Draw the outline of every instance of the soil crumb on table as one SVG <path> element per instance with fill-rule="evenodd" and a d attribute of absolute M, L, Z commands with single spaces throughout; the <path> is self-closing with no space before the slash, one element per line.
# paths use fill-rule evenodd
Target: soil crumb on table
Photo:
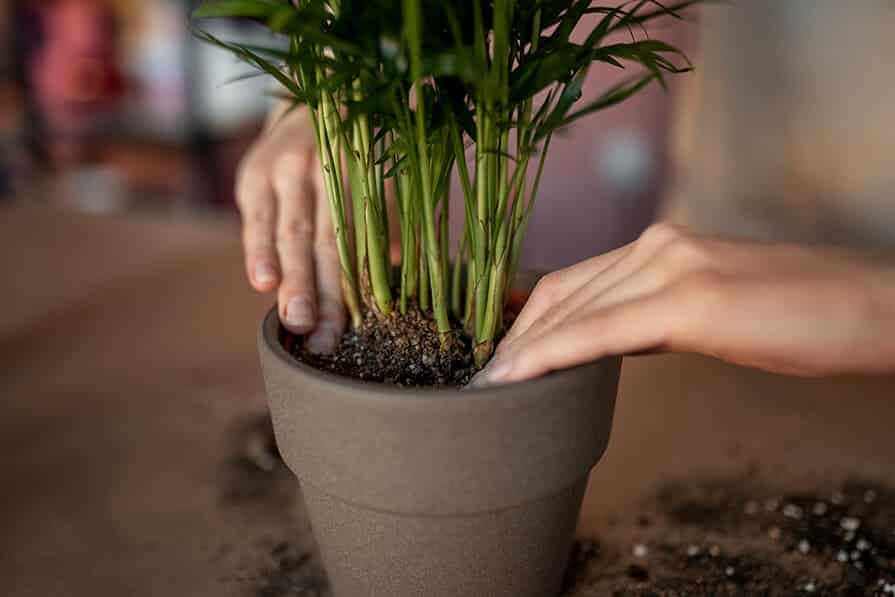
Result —
<path fill-rule="evenodd" d="M 255 597 L 323 597 L 329 595 L 328 587 L 324 572 L 316 562 L 316 558 L 311 552 L 299 549 L 295 546 L 287 542 L 282 542 L 273 547 L 270 554 L 272 562 L 271 566 L 260 571 Z"/>
<path fill-rule="evenodd" d="M 383 317 L 369 313 L 357 330 L 349 330 L 343 335 L 335 353 L 331 355 L 317 355 L 308 351 L 302 338 L 294 335 L 281 328 L 281 342 L 288 352 L 300 360 L 316 368 L 359 380 L 411 387 L 442 386 L 463 386 L 470 380 L 475 371 L 472 361 L 471 342 L 457 325 L 450 333 L 451 340 L 447 348 L 443 348 L 435 323 L 415 308 L 411 308 L 405 316 L 395 311 L 391 316 Z"/>
<path fill-rule="evenodd" d="M 811 491 L 775 492 L 745 487 L 740 483 L 719 482 L 708 484 L 677 484 L 667 486 L 634 520 L 620 521 L 610 533 L 620 539 L 612 543 L 616 549 L 603 551 L 596 543 L 579 543 L 568 576 L 577 585 L 566 593 L 575 596 L 645 596 L 666 597 L 709 595 L 767 596 L 817 595 L 822 596 L 895 596 L 895 490 L 876 483 L 858 482 Z"/>
<path fill-rule="evenodd" d="M 224 464 L 221 477 L 222 483 L 222 504 L 231 507 L 245 507 L 251 505 L 262 507 L 269 505 L 281 506 L 291 500 L 295 492 L 296 480 L 281 458 L 275 441 L 272 423 L 269 414 L 265 412 L 237 422 L 232 432 L 233 442 L 233 452 Z"/>

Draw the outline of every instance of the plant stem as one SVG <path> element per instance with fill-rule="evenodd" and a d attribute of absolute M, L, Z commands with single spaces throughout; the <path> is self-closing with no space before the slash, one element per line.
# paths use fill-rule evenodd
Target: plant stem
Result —
<path fill-rule="evenodd" d="M 419 308 L 424 312 L 430 310 L 431 300 L 431 293 L 429 267 L 429 261 L 424 252 L 422 245 L 420 245 L 419 258 L 419 287 L 418 285 L 419 294 L 418 298 Z"/>
<path fill-rule="evenodd" d="M 475 296 L 473 304 L 474 312 L 473 319 L 476 341 L 481 340 L 487 302 L 487 270 L 490 259 L 487 240 L 489 235 L 490 212 L 489 205 L 489 189 L 490 185 L 489 175 L 491 154 L 486 150 L 491 139 L 490 109 L 482 102 L 477 110 L 479 115 L 478 124 L 478 136 L 479 142 L 476 147 L 476 214 L 474 234 L 475 280 L 474 288 Z"/>
<path fill-rule="evenodd" d="M 462 281 L 463 265 L 467 244 L 467 235 L 465 232 L 459 239 L 451 276 L 451 309 L 452 313 L 457 320 L 462 321 L 464 316 L 464 309 L 462 287 Z"/>
<path fill-rule="evenodd" d="M 352 191 L 351 198 L 355 236 L 355 246 L 361 297 L 365 304 L 369 305 L 370 292 L 369 285 L 370 281 L 367 257 L 367 243 L 364 207 L 365 203 L 362 197 L 357 196 L 363 193 L 363 175 L 359 154 L 362 149 L 362 145 L 359 131 L 356 125 L 352 128 L 352 150 L 347 153 L 347 162 L 349 173 L 349 179 Z"/>
<path fill-rule="evenodd" d="M 432 306 L 437 327 L 444 344 L 449 341 L 450 324 L 448 315 L 444 281 L 435 216 L 435 200 L 432 187 L 432 172 L 429 160 L 428 141 L 426 134 L 426 112 L 425 85 L 422 79 L 422 31 L 421 0 L 402 0 L 406 21 L 406 33 L 410 50 L 411 75 L 414 82 L 417 104 L 415 112 L 416 120 L 416 140 L 417 166 L 419 170 L 421 194 L 424 249 L 422 252 L 428 260 L 429 278 L 432 294 Z"/>
<path fill-rule="evenodd" d="M 319 108 L 313 118 L 319 155 L 323 171 L 324 183 L 328 197 L 342 271 L 343 292 L 354 328 L 359 327 L 362 321 L 357 290 L 357 280 L 353 270 L 347 230 L 345 226 L 344 195 L 341 177 L 341 169 L 335 159 L 331 140 L 339 136 L 333 133 L 332 107 L 325 94 L 318 103 Z M 323 75 L 318 68 L 317 79 Z M 339 113 L 334 113 L 337 120 Z"/>
<path fill-rule="evenodd" d="M 550 133 L 546 138 L 542 148 L 537 170 L 529 198 L 523 205 L 522 215 L 518 222 L 514 231 L 510 257 L 510 279 L 513 279 L 518 271 L 518 266 L 522 250 L 522 243 L 531 215 L 535 199 L 536 199 L 552 135 Z M 524 199 L 521 195 L 518 200 Z"/>

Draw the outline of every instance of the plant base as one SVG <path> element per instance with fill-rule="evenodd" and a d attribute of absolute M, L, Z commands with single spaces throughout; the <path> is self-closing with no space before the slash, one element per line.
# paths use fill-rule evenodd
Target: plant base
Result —
<path fill-rule="evenodd" d="M 431 319 L 413 306 L 403 315 L 396 311 L 385 317 L 369 312 L 359 327 L 344 334 L 336 351 L 330 355 L 317 355 L 308 351 L 300 337 L 281 331 L 281 340 L 288 351 L 299 360 L 319 369 L 358 380 L 377 382 L 407 387 L 456 386 L 466 385 L 476 371 L 470 356 L 471 344 L 459 327 L 453 329 L 447 347 Z"/>

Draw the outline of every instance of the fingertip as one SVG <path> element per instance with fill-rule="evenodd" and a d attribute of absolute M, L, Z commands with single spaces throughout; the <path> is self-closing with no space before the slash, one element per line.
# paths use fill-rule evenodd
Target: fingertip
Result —
<path fill-rule="evenodd" d="M 314 304 L 311 300 L 303 296 L 294 296 L 285 301 L 282 307 L 281 319 L 284 326 L 293 333 L 302 335 L 310 332 L 315 327 L 316 316 Z"/>
<path fill-rule="evenodd" d="M 338 346 L 341 334 L 335 325 L 331 322 L 327 321 L 322 321 L 308 338 L 306 346 L 311 353 L 316 354 L 332 354 Z"/>
<path fill-rule="evenodd" d="M 467 386 L 470 389 L 482 389 L 509 382 L 513 369 L 513 364 L 511 360 L 507 358 L 499 358 L 495 357 L 488 365 L 477 374 L 473 378 Z"/>
<path fill-rule="evenodd" d="M 265 260 L 257 260 L 251 268 L 249 274 L 249 280 L 254 289 L 260 292 L 267 292 L 275 288 L 279 280 L 279 276 L 277 271 L 273 264 Z"/>
<path fill-rule="evenodd" d="M 261 284 L 253 280 L 249 280 L 252 287 L 256 292 L 265 294 L 275 290 L 276 286 L 275 282 L 265 284 Z"/>

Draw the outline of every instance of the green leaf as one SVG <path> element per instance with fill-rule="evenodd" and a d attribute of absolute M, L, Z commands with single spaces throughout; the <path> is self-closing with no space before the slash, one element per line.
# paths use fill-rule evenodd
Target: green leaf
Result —
<path fill-rule="evenodd" d="M 284 7 L 283 3 L 270 0 L 207 0 L 193 12 L 193 18 L 230 17 L 235 17 L 267 19 Z"/>
<path fill-rule="evenodd" d="M 557 99 L 556 105 L 544 121 L 543 126 L 551 130 L 561 125 L 566 115 L 571 108 L 573 104 L 581 98 L 583 81 L 587 72 L 583 70 L 571 81 L 565 85 L 561 93 Z"/>
<path fill-rule="evenodd" d="M 291 93 L 297 99 L 306 100 L 307 96 L 294 80 L 283 73 L 278 67 L 255 52 L 239 44 L 226 42 L 205 31 L 197 29 L 193 33 L 200 39 L 233 53 L 237 57 L 272 76 Z"/>
<path fill-rule="evenodd" d="M 389 178 L 393 177 L 405 171 L 409 168 L 410 164 L 408 156 L 406 154 L 392 164 L 390 168 L 385 172 L 384 177 Z"/>
<path fill-rule="evenodd" d="M 423 60 L 423 71 L 424 75 L 435 77 L 456 77 L 468 81 L 474 81 L 483 76 L 482 72 L 477 71 L 472 49 L 463 47 L 458 47 L 425 56 Z"/>
<path fill-rule="evenodd" d="M 589 49 L 576 44 L 567 43 L 560 47 L 544 48 L 526 57 L 510 75 L 510 102 L 515 103 L 523 101 L 555 83 L 567 81 L 579 70 L 591 61 Z"/>
<path fill-rule="evenodd" d="M 557 129 L 564 127 L 581 118 L 592 113 L 614 106 L 626 100 L 643 89 L 656 77 L 652 73 L 627 80 L 612 87 L 582 109 L 575 112 L 556 122 L 552 122 L 539 128 L 534 140 L 539 141 Z"/>
<path fill-rule="evenodd" d="M 551 38 L 564 42 L 568 41 L 573 31 L 591 4 L 591 0 L 579 0 L 566 10 L 560 22 L 559 26 Z"/>
<path fill-rule="evenodd" d="M 676 74 L 689 71 L 691 67 L 689 62 L 681 51 L 667 43 L 655 40 L 645 40 L 629 43 L 607 45 L 594 50 L 592 56 L 594 60 L 609 62 L 618 66 L 618 58 L 638 63 L 647 68 L 663 87 L 667 88 L 664 76 L 664 72 Z M 666 57 L 662 53 L 677 55 L 686 62 L 687 67 L 678 67 Z"/>
<path fill-rule="evenodd" d="M 713 0 L 685 0 L 666 5 L 661 4 L 653 0 L 642 0 L 628 18 L 616 23 L 610 30 L 611 33 L 623 28 L 629 27 L 633 25 L 642 25 L 659 17 L 668 16 L 678 19 L 682 18 L 680 11 L 692 6 Z M 639 8 L 648 4 L 653 4 L 658 7 L 649 11 L 639 12 Z"/>

